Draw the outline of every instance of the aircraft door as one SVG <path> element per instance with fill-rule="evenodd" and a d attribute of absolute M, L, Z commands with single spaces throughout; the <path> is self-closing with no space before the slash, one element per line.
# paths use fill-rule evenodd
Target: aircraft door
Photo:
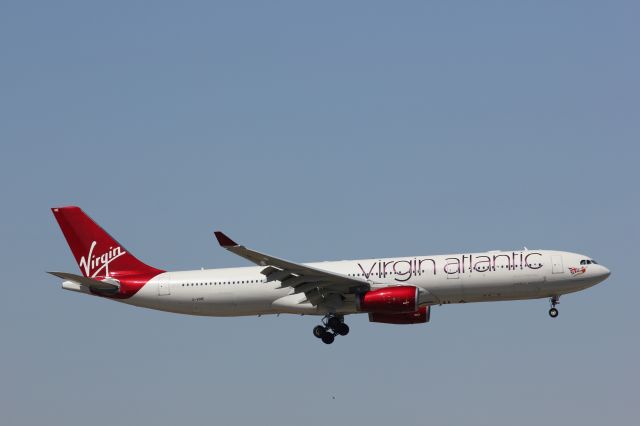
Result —
<path fill-rule="evenodd" d="M 164 274 L 160 279 L 158 283 L 158 295 L 161 296 L 166 296 L 171 294 L 170 287 L 170 274 Z"/>
<path fill-rule="evenodd" d="M 552 266 L 552 273 L 555 274 L 559 274 L 564 273 L 563 263 L 562 256 L 560 255 L 553 255 L 551 256 Z"/>

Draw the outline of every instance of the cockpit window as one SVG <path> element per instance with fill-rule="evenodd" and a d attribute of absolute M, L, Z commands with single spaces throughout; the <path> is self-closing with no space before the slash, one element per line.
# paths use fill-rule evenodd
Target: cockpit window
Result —
<path fill-rule="evenodd" d="M 584 259 L 580 261 L 581 266 L 582 265 L 591 264 L 597 264 L 597 262 L 593 260 L 585 259 Z"/>
<path fill-rule="evenodd" d="M 598 264 L 595 260 L 591 260 L 591 263 L 594 264 Z"/>

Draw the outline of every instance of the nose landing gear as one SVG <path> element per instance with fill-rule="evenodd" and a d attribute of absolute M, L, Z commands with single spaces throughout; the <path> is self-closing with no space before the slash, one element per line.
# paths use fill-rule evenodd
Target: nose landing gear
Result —
<path fill-rule="evenodd" d="M 550 317 L 555 318 L 557 317 L 559 313 L 555 306 L 560 303 L 559 302 L 559 298 L 558 296 L 554 296 L 550 298 L 551 308 L 548 312 Z"/>
<path fill-rule="evenodd" d="M 344 315 L 327 314 L 322 321 L 323 325 L 314 326 L 313 332 L 314 336 L 322 340 L 326 344 L 332 344 L 336 335 L 345 336 L 349 333 L 349 329 L 348 325 L 344 323 Z"/>

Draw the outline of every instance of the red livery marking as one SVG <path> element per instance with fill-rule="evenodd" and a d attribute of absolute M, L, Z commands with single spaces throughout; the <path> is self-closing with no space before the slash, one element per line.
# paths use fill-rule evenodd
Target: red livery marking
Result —
<path fill-rule="evenodd" d="M 151 279 L 164 271 L 150 266 L 142 262 L 134 256 L 105 231 L 78 207 L 71 206 L 51 209 L 55 216 L 83 275 L 87 277 L 100 280 L 108 277 L 120 281 L 120 289 L 118 293 L 113 295 L 102 295 L 106 297 L 121 298 L 127 298 L 132 296 L 138 291 Z"/>
<path fill-rule="evenodd" d="M 580 267 L 570 267 L 569 270 L 572 276 L 575 276 L 580 275 L 586 273 L 586 267 L 584 266 Z"/>

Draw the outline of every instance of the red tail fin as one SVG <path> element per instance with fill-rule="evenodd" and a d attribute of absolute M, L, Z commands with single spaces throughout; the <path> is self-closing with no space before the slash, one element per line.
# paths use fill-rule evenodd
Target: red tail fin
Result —
<path fill-rule="evenodd" d="M 140 261 L 123 247 L 78 207 L 71 206 L 65 207 L 52 208 L 53 213 L 67 241 L 83 275 L 87 277 L 104 277 L 108 276 L 116 278 L 128 275 L 150 274 L 154 275 L 163 272 Z"/>

